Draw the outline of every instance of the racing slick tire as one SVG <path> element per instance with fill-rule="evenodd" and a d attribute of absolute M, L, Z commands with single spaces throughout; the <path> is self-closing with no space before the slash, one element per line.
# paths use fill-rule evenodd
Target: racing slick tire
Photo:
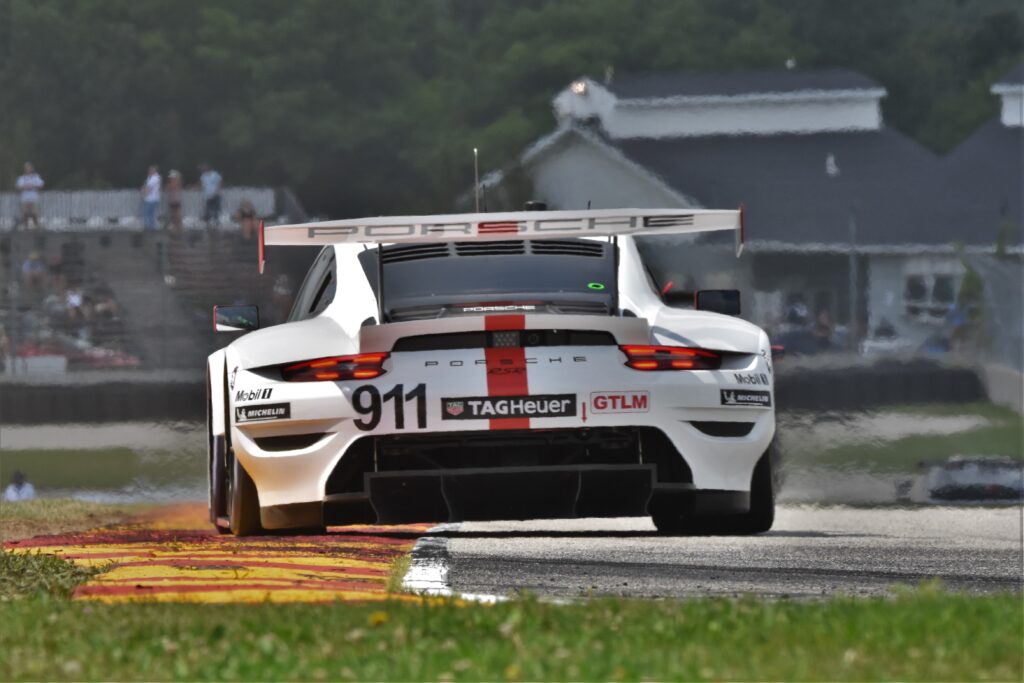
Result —
<path fill-rule="evenodd" d="M 713 535 L 750 535 L 766 532 L 773 526 L 775 513 L 775 480 L 773 473 L 774 447 L 770 446 L 756 464 L 752 477 L 750 492 L 750 509 L 745 513 L 708 517 L 687 515 L 684 511 L 678 508 L 667 509 L 663 508 L 652 510 L 652 520 L 659 533 L 669 535 L 688 535 L 692 536 Z"/>
<path fill-rule="evenodd" d="M 235 456 L 233 450 L 228 452 L 229 465 L 228 470 L 227 494 L 228 514 L 230 532 L 236 536 L 244 536 L 255 535 L 263 533 L 260 517 L 260 510 L 257 490 L 253 481 Z"/>
<path fill-rule="evenodd" d="M 226 445 L 223 437 L 219 436 L 211 438 L 210 467 L 209 479 L 210 485 L 209 499 L 210 503 L 210 519 L 219 534 L 227 534 L 231 532 L 229 525 L 225 524 L 228 511 L 227 488 Z"/>
<path fill-rule="evenodd" d="M 226 460 L 226 438 L 221 435 L 212 435 L 212 403 L 209 398 L 210 386 L 208 378 L 207 385 L 207 426 L 208 448 L 209 518 L 218 533 L 225 534 L 230 533 L 230 529 L 226 523 L 227 518 L 226 481 L 227 477 Z"/>

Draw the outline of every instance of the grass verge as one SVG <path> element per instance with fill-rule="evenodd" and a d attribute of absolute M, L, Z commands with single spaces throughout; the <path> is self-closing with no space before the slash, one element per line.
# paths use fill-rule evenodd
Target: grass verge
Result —
<path fill-rule="evenodd" d="M 411 558 L 409 554 L 399 556 L 394 559 L 389 568 L 386 586 L 387 593 L 403 593 L 403 581 L 411 566 Z"/>
<path fill-rule="evenodd" d="M 1002 422 L 1011 421 L 1020 421 L 1021 416 L 1010 408 L 996 404 L 981 402 L 973 403 L 939 403 L 905 404 L 881 407 L 878 412 L 900 413 L 915 416 L 922 415 L 926 416 L 953 417 L 968 415 L 984 417 L 994 421 Z"/>
<path fill-rule="evenodd" d="M 32 501 L 0 502 L 0 542 L 30 537 L 35 535 L 61 533 L 85 530 L 125 522 L 147 506 L 135 505 L 116 505 L 81 501 L 70 499 L 37 499 Z"/>
<path fill-rule="evenodd" d="M 955 455 L 993 455 L 1010 456 L 1019 460 L 1024 459 L 1024 422 L 1018 414 L 1007 408 L 990 404 L 977 403 L 973 404 L 927 404 L 887 407 L 879 412 L 904 416 L 911 421 L 918 416 L 941 417 L 972 416 L 985 417 L 988 421 L 987 425 L 952 434 L 917 434 L 887 441 L 860 440 L 820 450 L 806 450 L 799 444 L 792 445 L 784 456 L 793 465 L 813 465 L 867 472 L 888 473 L 923 473 L 923 466 L 940 463 Z"/>
<path fill-rule="evenodd" d="M 1020 422 L 1016 424 L 997 424 L 951 435 L 918 435 L 906 437 L 882 444 L 867 444 L 847 445 L 827 450 L 810 459 L 812 463 L 840 467 L 855 467 L 860 470 L 879 472 L 910 472 L 923 471 L 922 466 L 938 464 L 955 455 L 1007 455 L 1021 460 L 1023 432 Z"/>
<path fill-rule="evenodd" d="M 37 598 L 0 604 L 0 679 L 213 680 L 632 680 L 647 679 L 868 680 L 1020 680 L 1024 661 L 1019 596 L 970 597 L 924 588 L 888 600 L 843 598 L 817 602 L 716 599 L 682 601 L 596 600 L 561 606 L 525 599 L 489 606 L 434 600 L 412 603 L 306 605 L 204 606 L 159 604 L 94 605 Z"/>
<path fill-rule="evenodd" d="M 121 489 L 134 483 L 156 487 L 179 485 L 200 480 L 205 476 L 202 458 L 196 458 L 190 450 L 148 449 L 137 449 L 122 447 L 89 449 L 0 449 L 0 470 L 6 478 L 15 470 L 21 470 L 39 491 L 54 490 L 98 490 Z"/>
<path fill-rule="evenodd" d="M 15 553 L 0 549 L 0 602 L 42 594 L 59 597 L 69 597 L 77 585 L 86 581 L 92 576 L 102 570 L 98 568 L 83 568 L 52 555 L 39 553 Z"/>

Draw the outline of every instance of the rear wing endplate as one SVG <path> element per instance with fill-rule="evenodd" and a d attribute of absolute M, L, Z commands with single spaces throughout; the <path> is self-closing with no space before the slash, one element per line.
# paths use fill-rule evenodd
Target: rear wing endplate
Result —
<path fill-rule="evenodd" d="M 261 243 L 267 246 L 313 246 L 346 243 L 422 243 L 456 241 L 479 241 L 521 239 L 546 239 L 594 236 L 641 235 L 678 235 L 731 230 L 736 232 L 738 251 L 742 241 L 742 210 L 669 209 L 611 209 L 576 211 L 537 211 L 363 218 L 266 227 Z"/>

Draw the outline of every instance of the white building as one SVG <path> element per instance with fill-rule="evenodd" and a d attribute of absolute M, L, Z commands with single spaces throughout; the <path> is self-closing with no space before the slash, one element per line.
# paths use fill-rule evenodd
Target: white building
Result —
<path fill-rule="evenodd" d="M 1020 125 L 1024 89 L 1018 68 L 992 88 L 1004 100 L 1001 116 L 985 126 L 1017 137 L 995 165 L 1004 181 L 989 182 L 984 195 L 966 197 L 954 176 L 973 176 L 984 153 L 971 150 L 991 144 L 971 139 L 944 161 L 883 122 L 881 103 L 887 92 L 868 77 L 850 70 L 784 70 L 715 74 L 660 74 L 600 81 L 582 76 L 552 98 L 557 130 L 533 143 L 512 166 L 483 180 L 490 202 L 510 206 L 527 196 L 547 201 L 552 208 L 670 207 L 674 206 L 747 207 L 748 256 L 735 264 L 726 245 L 649 250 L 663 281 L 673 280 L 679 288 L 737 286 L 744 290 L 746 316 L 776 328 L 800 299 L 813 316 L 824 309 L 850 333 L 847 346 L 890 329 L 904 346 L 916 347 L 943 330 L 966 269 L 953 243 L 964 243 L 969 253 L 993 252 L 1000 221 L 1020 225 Z M 997 201 L 996 194 L 1009 194 L 1016 181 L 1016 197 Z M 1011 250 L 1021 251 L 1019 233 L 1010 239 Z"/>

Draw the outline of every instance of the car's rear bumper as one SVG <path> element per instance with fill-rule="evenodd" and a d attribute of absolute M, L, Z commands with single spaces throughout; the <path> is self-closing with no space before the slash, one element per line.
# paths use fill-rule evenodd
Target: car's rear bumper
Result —
<path fill-rule="evenodd" d="M 587 517 L 617 517 L 648 516 L 656 505 L 667 505 L 690 514 L 703 515 L 742 513 L 749 509 L 749 493 L 745 491 L 698 490 L 691 484 L 660 484 L 655 481 L 655 467 L 651 465 L 584 465 L 563 467 L 488 468 L 368 473 L 365 478 L 365 492 L 328 494 L 323 501 L 262 507 L 261 512 L 265 528 L 281 528 L 344 525 L 361 523 L 384 524 L 530 519 L 561 519 Z"/>
<path fill-rule="evenodd" d="M 643 516 L 665 505 L 692 514 L 744 513 L 749 506 L 749 485 L 736 489 L 715 489 L 695 486 L 691 469 L 662 430 L 641 427 L 499 432 L 470 432 L 361 438 L 348 449 L 329 476 L 323 493 L 310 500 L 267 505 L 262 498 L 264 526 L 271 528 L 369 523 L 448 522 L 476 520 Z"/>
<path fill-rule="evenodd" d="M 270 383 L 265 377 L 240 369 L 231 397 L 259 395 L 258 400 L 232 400 L 232 408 L 287 405 L 287 418 L 233 422 L 231 446 L 255 483 L 269 522 L 281 510 L 281 523 L 269 527 L 294 526 L 287 519 L 314 519 L 313 509 L 328 511 L 317 519 L 331 519 L 332 508 L 367 505 L 375 521 L 397 521 L 397 513 L 380 514 L 374 506 L 404 470 L 407 487 L 415 487 L 419 519 L 478 519 L 512 515 L 525 517 L 570 516 L 601 514 L 588 500 L 553 493 L 520 514 L 510 503 L 481 507 L 454 494 L 464 486 L 481 487 L 493 481 L 495 502 L 505 493 L 535 500 L 530 491 L 542 485 L 558 489 L 599 490 L 598 476 L 578 467 L 589 463 L 576 459 L 567 471 L 559 472 L 559 451 L 551 448 L 543 460 L 524 463 L 509 461 L 502 470 L 479 475 L 468 472 L 482 463 L 453 468 L 434 466 L 397 469 L 395 462 L 376 462 L 369 469 L 371 477 L 360 490 L 344 492 L 366 496 L 365 500 L 338 498 L 329 481 L 361 447 L 380 439 L 450 438 L 463 434 L 526 439 L 546 433 L 590 434 L 597 430 L 653 430 L 663 435 L 688 473 L 686 489 L 674 493 L 698 505 L 715 505 L 716 500 L 735 500 L 722 507 L 733 511 L 744 505 L 755 463 L 768 448 L 775 431 L 774 409 L 769 406 L 725 405 L 721 390 L 754 391 L 773 399 L 766 359 L 752 353 L 743 365 L 716 371 L 642 373 L 623 367 L 623 356 L 616 346 L 530 349 L 527 397 L 572 395 L 572 414 L 537 417 L 527 420 L 469 418 L 447 414 L 448 401 L 492 395 L 487 369 L 479 363 L 484 351 L 394 353 L 384 376 L 365 382 Z M 404 400 L 404 424 L 400 424 L 393 410 L 396 400 L 385 404 L 380 419 L 368 430 L 367 417 L 353 406 L 353 393 L 369 385 L 381 398 L 402 384 L 405 395 L 422 383 L 426 389 L 422 428 L 415 399 Z M 609 514 L 647 514 L 643 486 L 619 498 L 597 497 Z M 644 396 L 645 405 L 595 410 L 598 395 Z M 738 376 L 768 378 L 768 384 L 754 388 L 736 383 Z M 646 498 L 662 494 L 656 478 Z M 643 465 L 638 459 L 599 464 Z M 541 467 L 544 472 L 515 471 L 515 467 Z M 485 443 L 477 448 L 485 457 L 490 447 Z M 369 394 L 363 393 L 362 405 L 367 407 Z M 296 506 L 304 504 L 307 512 L 299 514 Z"/>

